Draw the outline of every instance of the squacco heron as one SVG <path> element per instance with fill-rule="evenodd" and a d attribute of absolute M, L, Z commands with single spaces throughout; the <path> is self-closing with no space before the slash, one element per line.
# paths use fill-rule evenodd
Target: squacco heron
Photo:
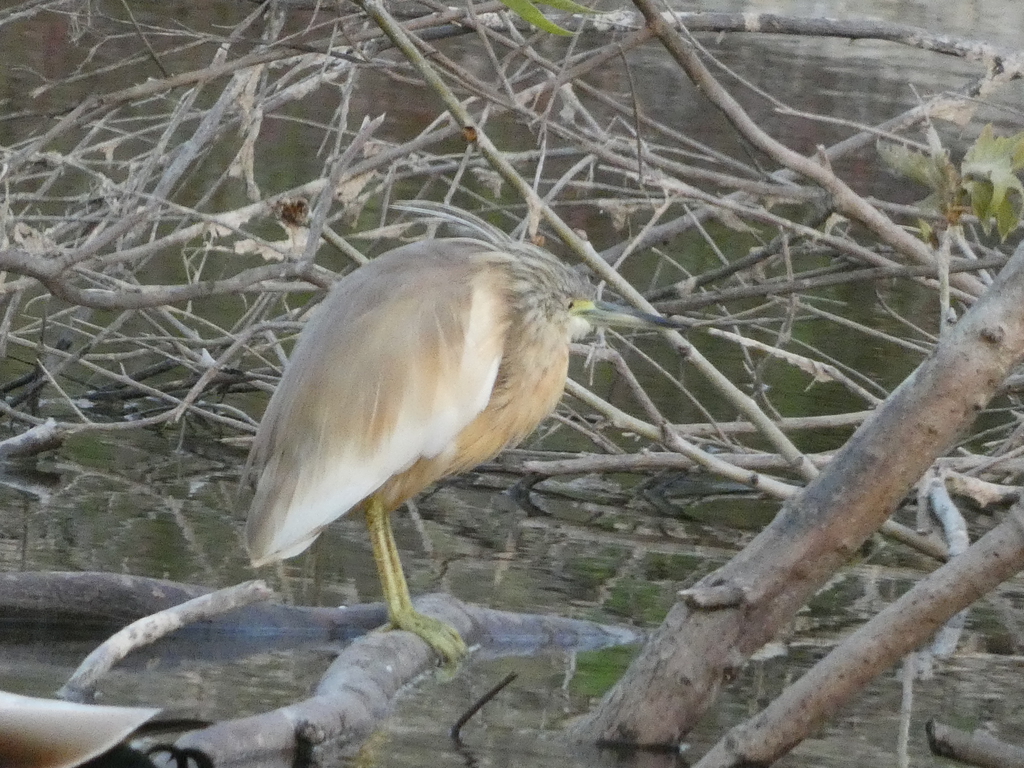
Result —
<path fill-rule="evenodd" d="M 557 406 L 567 375 L 569 342 L 599 325 L 644 328 L 676 326 L 668 320 L 595 301 L 593 288 L 581 276 L 543 249 L 498 235 L 485 239 L 463 238 L 425 240 L 391 250 L 344 277 L 333 288 L 302 331 L 256 435 L 248 463 L 259 476 L 247 526 L 248 547 L 254 566 L 289 557 L 304 551 L 330 522 L 352 510 L 364 511 L 391 626 L 415 632 L 450 662 L 464 655 L 467 648 L 456 629 L 414 610 L 393 537 L 389 513 L 440 478 L 469 469 L 524 439 Z"/>

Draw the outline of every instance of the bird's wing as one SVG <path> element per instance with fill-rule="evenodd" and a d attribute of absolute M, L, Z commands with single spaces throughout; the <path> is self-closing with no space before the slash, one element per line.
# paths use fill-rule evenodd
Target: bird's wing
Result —
<path fill-rule="evenodd" d="M 339 282 L 304 331 L 280 386 L 270 403 L 254 445 L 252 459 L 256 469 L 262 468 L 247 527 L 248 549 L 255 564 L 291 556 L 304 550 L 328 523 L 342 515 L 421 457 L 435 457 L 450 449 L 456 436 L 487 406 L 502 357 L 506 317 L 499 286 L 469 257 L 481 249 L 476 244 L 463 259 L 448 259 L 440 266 L 427 253 L 416 259 L 383 256 Z"/>

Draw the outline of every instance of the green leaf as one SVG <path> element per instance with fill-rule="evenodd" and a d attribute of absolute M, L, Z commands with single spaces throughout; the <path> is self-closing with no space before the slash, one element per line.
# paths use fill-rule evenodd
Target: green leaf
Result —
<path fill-rule="evenodd" d="M 1004 199 L 1002 205 L 995 211 L 995 215 L 997 227 L 1001 240 L 1005 241 L 1008 235 L 1019 226 L 1020 218 L 1020 213 L 1017 207 L 1013 205 L 1009 199 Z"/>
<path fill-rule="evenodd" d="M 877 145 L 879 156 L 892 168 L 899 173 L 929 188 L 932 193 L 917 204 L 923 208 L 935 211 L 950 220 L 957 215 L 957 211 L 963 203 L 960 175 L 956 167 L 950 160 L 948 151 L 942 148 L 937 135 L 934 131 L 929 131 L 929 152 L 923 152 L 898 143 L 879 141 Z"/>
<path fill-rule="evenodd" d="M 965 155 L 961 170 L 965 187 L 970 194 L 972 207 L 987 232 L 994 218 L 1000 236 L 1004 239 L 1017 226 L 1024 212 L 1024 185 L 1014 172 L 1024 167 L 1024 132 L 1010 137 L 996 137 L 991 124 L 985 126 L 978 138 Z"/>
<path fill-rule="evenodd" d="M 980 179 L 979 181 L 969 182 L 967 186 L 971 199 L 972 208 L 975 214 L 981 221 L 987 232 L 988 230 L 988 223 L 993 193 L 993 188 L 991 183 Z"/>
<path fill-rule="evenodd" d="M 500 0 L 503 4 L 533 26 L 553 34 L 564 36 L 572 35 L 572 33 L 551 21 L 538 9 L 537 4 L 542 4 L 565 12 L 587 14 L 595 13 L 594 10 L 570 0 Z"/>
<path fill-rule="evenodd" d="M 943 172 L 939 161 L 935 157 L 916 150 L 895 142 L 879 141 L 877 145 L 877 151 L 884 162 L 897 172 L 933 190 L 938 191 L 942 184 Z M 948 158 L 942 158 L 948 163 Z"/>
<path fill-rule="evenodd" d="M 1012 166 L 1015 171 L 1024 168 L 1024 133 L 1022 133 L 1017 135 L 1018 141 L 1012 157 Z"/>
<path fill-rule="evenodd" d="M 931 244 L 936 238 L 936 236 L 933 228 L 929 222 L 923 219 L 918 219 L 919 234 L 922 241 Z"/>

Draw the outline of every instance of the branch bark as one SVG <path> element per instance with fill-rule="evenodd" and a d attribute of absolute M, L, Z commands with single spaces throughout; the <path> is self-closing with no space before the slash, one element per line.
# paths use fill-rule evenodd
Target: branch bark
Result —
<path fill-rule="evenodd" d="M 828 466 L 800 495 L 785 504 L 775 520 L 729 563 L 698 585 L 710 589 L 729 588 L 741 597 L 732 605 L 711 612 L 678 603 L 624 676 L 588 717 L 572 728 L 574 739 L 662 747 L 678 744 L 714 700 L 721 683 L 759 647 L 772 638 L 820 586 L 855 553 L 864 540 L 881 525 L 920 476 L 982 410 L 1012 368 L 1024 358 L 1024 248 L 1019 247 L 995 283 L 926 360 L 859 429 Z"/>
<path fill-rule="evenodd" d="M 1024 747 L 1000 741 L 991 734 L 980 729 L 970 733 L 932 720 L 926 724 L 929 746 L 933 754 L 953 759 L 983 768 L 1024 768 Z"/>
<path fill-rule="evenodd" d="M 386 621 L 386 609 L 380 602 L 337 609 L 264 604 L 245 606 L 203 621 L 221 647 L 239 635 L 251 639 L 257 627 L 265 641 L 277 636 L 292 642 L 347 643 L 309 699 L 266 713 L 223 722 L 180 736 L 175 748 L 205 754 L 213 764 L 294 765 L 311 749 L 327 754 L 356 747 L 380 725 L 399 690 L 436 666 L 436 654 L 419 638 L 407 632 L 372 632 Z M 206 589 L 164 580 L 107 573 L 20 572 L 0 575 L 0 623 L 15 633 L 19 626 L 29 626 L 35 636 L 43 629 L 66 638 L 72 629 L 91 634 L 123 626 L 127 622 L 172 607 L 183 600 L 207 602 L 227 591 L 206 594 Z M 455 625 L 467 641 L 489 655 L 526 655 L 550 649 L 579 651 L 639 642 L 643 635 L 635 629 L 555 616 L 512 613 L 462 603 L 447 595 L 427 595 L 416 600 L 418 608 Z M 193 646 L 192 653 L 202 653 L 200 646 Z"/>
<path fill-rule="evenodd" d="M 848 637 L 755 717 L 729 731 L 694 768 L 728 768 L 747 765 L 767 765 L 778 759 L 834 714 L 872 679 L 928 640 L 947 620 L 1024 567 L 1024 505 L 1018 503 L 1011 510 L 1006 520 L 961 554 L 919 582 L 901 597 Z"/>
<path fill-rule="evenodd" d="M 0 249 L 0 268 L 36 279 L 53 295 L 74 305 L 97 309 L 138 309 L 186 302 L 208 297 L 238 293 L 266 281 L 301 278 L 321 288 L 330 285 L 329 277 L 307 263 L 280 263 L 251 268 L 228 278 L 217 280 L 206 280 L 174 285 L 139 285 L 125 283 L 118 289 L 79 288 L 71 282 L 72 272 L 53 266 L 59 264 L 43 256 L 16 249 Z"/>
<path fill-rule="evenodd" d="M 148 645 L 188 624 L 220 614 L 251 603 L 269 599 L 273 594 L 264 581 L 251 581 L 209 593 L 137 620 L 115 634 L 91 652 L 57 694 L 63 700 L 90 704 L 95 697 L 95 684 L 119 661 L 138 648 Z"/>
<path fill-rule="evenodd" d="M 416 678 L 436 668 L 436 654 L 418 637 L 406 631 L 373 632 L 354 641 L 336 657 L 310 698 L 273 711 L 219 723 L 205 729 L 183 735 L 174 745 L 179 751 L 204 754 L 212 765 L 294 765 L 309 760 L 317 764 L 330 764 L 339 754 L 347 754 L 362 744 L 388 714 L 398 692 Z M 507 644 L 510 638 L 521 647 L 540 645 L 585 648 L 636 641 L 636 635 L 630 629 L 609 627 L 554 616 L 546 617 L 515 614 L 464 604 L 448 595 L 429 595 L 416 599 L 417 610 L 455 626 L 469 645 Z"/>

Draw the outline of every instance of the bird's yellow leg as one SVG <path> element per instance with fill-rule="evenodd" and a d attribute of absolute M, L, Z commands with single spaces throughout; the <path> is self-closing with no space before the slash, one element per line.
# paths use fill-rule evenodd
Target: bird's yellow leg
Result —
<path fill-rule="evenodd" d="M 466 654 L 467 648 L 458 631 L 453 627 L 437 619 L 422 614 L 414 609 L 395 543 L 390 520 L 390 515 L 375 496 L 366 503 L 365 514 L 374 556 L 388 609 L 391 628 L 407 630 L 416 634 L 431 646 L 448 662 L 455 662 Z"/>

